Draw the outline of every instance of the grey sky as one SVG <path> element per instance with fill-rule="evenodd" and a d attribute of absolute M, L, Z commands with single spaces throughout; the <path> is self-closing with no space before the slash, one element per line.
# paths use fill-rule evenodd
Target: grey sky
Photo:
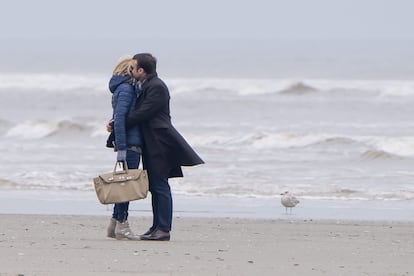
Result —
<path fill-rule="evenodd" d="M 414 39 L 414 18 L 411 13 L 414 9 L 414 1 L 392 0 L 286 0 L 227 1 L 223 0 L 197 1 L 184 0 L 166 1 L 106 1 L 90 0 L 54 1 L 50 0 L 26 1 L 15 0 L 3 3 L 0 13 L 1 70 L 17 70 L 23 66 L 30 70 L 75 70 L 89 68 L 93 70 L 104 71 L 113 64 L 120 55 L 142 51 L 150 51 L 158 56 L 166 71 L 175 70 L 181 74 L 203 75 L 217 69 L 217 74 L 244 74 L 240 67 L 246 65 L 260 67 L 245 73 L 265 72 L 284 69 L 270 64 L 278 63 L 288 67 L 297 62 L 301 60 L 310 60 L 316 62 L 333 59 L 343 56 L 356 60 L 365 58 L 378 59 L 382 56 L 398 63 L 405 59 L 414 60 L 411 51 Z M 59 65 L 56 59 L 61 59 L 67 66 Z M 402 68 L 406 71 L 412 68 Z"/>

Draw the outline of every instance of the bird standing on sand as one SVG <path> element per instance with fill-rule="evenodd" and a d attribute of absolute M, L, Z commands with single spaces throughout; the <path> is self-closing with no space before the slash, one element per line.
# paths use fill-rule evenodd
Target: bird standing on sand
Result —
<path fill-rule="evenodd" d="M 286 209 L 286 215 L 288 212 L 288 208 L 290 208 L 290 214 L 292 214 L 292 208 L 296 206 L 299 202 L 299 201 L 296 197 L 292 195 L 287 191 L 281 194 L 282 195 L 281 199 L 281 203 Z"/>

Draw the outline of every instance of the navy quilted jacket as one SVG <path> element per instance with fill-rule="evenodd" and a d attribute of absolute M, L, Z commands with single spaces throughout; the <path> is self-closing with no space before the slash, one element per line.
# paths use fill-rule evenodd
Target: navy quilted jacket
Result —
<path fill-rule="evenodd" d="M 134 146 L 143 146 L 143 141 L 142 136 L 137 125 L 132 128 L 126 129 L 126 117 L 130 111 L 134 110 L 137 96 L 134 87 L 131 83 L 131 78 L 128 76 L 123 76 L 115 75 L 110 79 L 109 88 L 112 94 L 113 92 L 112 98 L 113 116 L 114 122 L 115 144 L 117 150 L 125 150 L 129 147 Z"/>

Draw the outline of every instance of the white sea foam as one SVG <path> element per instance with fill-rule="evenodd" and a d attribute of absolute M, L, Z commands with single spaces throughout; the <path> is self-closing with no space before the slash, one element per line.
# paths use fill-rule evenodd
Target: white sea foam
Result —
<path fill-rule="evenodd" d="M 368 142 L 378 149 L 386 152 L 400 156 L 414 156 L 414 137 L 410 136 L 411 137 L 372 137 L 366 138 L 367 143 Z"/>
<path fill-rule="evenodd" d="M 5 137 L 12 137 L 20 139 L 38 139 L 48 137 L 53 135 L 66 134 L 71 134 L 88 133 L 92 136 L 103 136 L 106 134 L 104 130 L 104 123 L 96 120 L 88 122 L 81 121 L 79 122 L 74 122 L 70 120 L 65 119 L 58 121 L 52 121 L 38 120 L 34 121 L 30 120 L 19 123 L 11 128 L 5 133 Z"/>
<path fill-rule="evenodd" d="M 61 74 L 8 74 L 0 73 L 0 91 L 2 90 L 7 91 L 11 89 L 30 90 L 36 90 L 53 91 L 55 92 L 77 90 L 98 91 L 107 90 L 108 78 L 98 75 L 83 75 Z"/>
<path fill-rule="evenodd" d="M 34 122 L 29 121 L 22 123 L 15 126 L 6 132 L 6 137 L 16 137 L 24 139 L 35 139 L 44 137 L 49 135 L 55 131 L 56 131 L 57 127 L 57 125 L 51 125 L 50 123 L 46 122 Z"/>
<path fill-rule="evenodd" d="M 376 94 L 380 96 L 414 96 L 414 81 L 392 80 L 334 80 L 312 79 L 233 79 L 171 79 L 169 82 L 173 92 L 178 94 L 183 93 L 188 93 L 212 91 L 212 89 L 220 91 L 231 91 L 240 95 L 248 95 L 285 94 L 304 94 L 300 92 L 317 91 L 325 92 L 334 91 L 346 91 L 350 93 L 353 91 L 359 93 L 363 92 Z"/>
<path fill-rule="evenodd" d="M 268 148 L 286 148 L 303 147 L 323 141 L 336 136 L 328 134 L 314 134 L 292 133 L 267 133 L 259 137 L 253 141 L 251 141 L 252 146 L 258 149 Z"/>
<path fill-rule="evenodd" d="M 283 149 L 298 148 L 322 145 L 332 145 L 349 144 L 353 143 L 365 146 L 366 150 L 375 150 L 390 154 L 397 156 L 414 156 L 414 137 L 365 136 L 355 135 L 356 136 L 327 133 L 298 133 L 292 132 L 280 133 L 259 132 L 255 133 L 234 133 L 230 135 L 227 133 L 212 133 L 208 135 L 191 135 L 190 139 L 195 145 L 202 146 L 210 145 L 216 147 L 232 147 L 236 148 L 241 146 L 252 147 L 259 150 L 266 149 Z"/>
<path fill-rule="evenodd" d="M 410 171 L 414 154 L 413 92 L 413 82 L 401 81 L 286 79 L 166 79 L 172 95 L 171 103 L 173 119 L 181 133 L 207 163 L 202 166 L 185 169 L 185 177 L 179 185 L 174 185 L 174 191 L 178 194 L 243 197 L 275 197 L 287 189 L 302 198 L 323 198 L 373 200 L 414 200 L 413 177 Z M 21 74 L 3 74 L 0 83 L 0 148 L 3 160 L 0 172 L 0 186 L 20 189 L 93 190 L 91 179 L 95 175 L 111 170 L 116 155 L 105 147 L 106 136 L 105 123 L 111 115 L 110 93 L 106 93 L 108 78 L 104 76 Z"/>
<path fill-rule="evenodd" d="M 279 197 L 280 191 L 290 190 L 297 196 L 304 199 L 333 200 L 331 199 L 350 200 L 414 200 L 414 191 L 408 190 L 381 191 L 380 189 L 366 189 L 363 187 L 353 189 L 336 187 L 334 186 L 324 186 L 288 185 L 280 185 L 266 186 L 267 190 L 265 190 L 259 186 L 256 187 L 251 185 L 248 189 L 243 189 L 246 187 L 228 186 L 223 185 L 214 187 L 199 187 L 195 188 L 196 184 L 190 187 L 194 188 L 183 187 L 180 183 L 180 185 L 175 185 L 175 194 L 190 196 L 219 196 L 245 198 L 275 198 Z"/>
<path fill-rule="evenodd" d="M 375 136 L 345 135 L 337 133 L 321 133 L 315 132 L 311 133 L 291 132 L 235 132 L 230 134 L 226 132 L 212 132 L 207 133 L 191 134 L 187 137 L 192 144 L 196 146 L 209 146 L 214 148 L 231 149 L 236 149 L 242 146 L 260 150 L 303 148 L 323 145 L 327 146 L 349 144 L 353 143 L 358 144 L 366 149 L 363 158 L 374 157 L 374 152 L 403 157 L 410 157 L 414 156 L 414 136 Z M 9 128 L 5 133 L 5 137 L 13 137 L 19 139 L 39 139 L 59 135 L 85 135 L 91 137 L 106 137 L 107 133 L 104 128 L 104 121 L 98 120 L 92 118 L 88 121 L 82 121 L 67 119 L 52 121 L 38 120 L 34 121 L 30 120 L 19 123 Z"/>
<path fill-rule="evenodd" d="M 307 91 L 323 91 L 344 90 L 349 91 L 375 93 L 381 96 L 414 96 L 414 81 L 406 80 L 335 80 L 313 79 L 235 79 L 227 78 L 223 79 L 215 78 L 201 78 L 183 79 L 173 78 L 171 79 L 165 79 L 169 86 L 171 93 L 176 94 L 202 93 L 218 91 L 223 92 L 232 92 L 241 95 L 260 95 L 284 93 L 287 91 L 299 92 L 306 88 Z M 91 74 L 86 75 L 66 74 L 36 74 L 0 73 L 0 92 L 12 89 L 30 90 L 61 91 L 72 91 L 76 90 L 93 91 L 103 91 L 108 90 L 108 81 L 110 76 Z"/>

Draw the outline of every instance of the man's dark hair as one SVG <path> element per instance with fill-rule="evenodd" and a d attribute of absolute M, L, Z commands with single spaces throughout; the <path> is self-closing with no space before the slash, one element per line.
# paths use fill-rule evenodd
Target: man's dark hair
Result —
<path fill-rule="evenodd" d="M 133 59 L 137 60 L 138 68 L 142 68 L 147 74 L 152 74 L 156 73 L 156 67 L 157 59 L 149 53 L 141 53 L 134 55 Z"/>

